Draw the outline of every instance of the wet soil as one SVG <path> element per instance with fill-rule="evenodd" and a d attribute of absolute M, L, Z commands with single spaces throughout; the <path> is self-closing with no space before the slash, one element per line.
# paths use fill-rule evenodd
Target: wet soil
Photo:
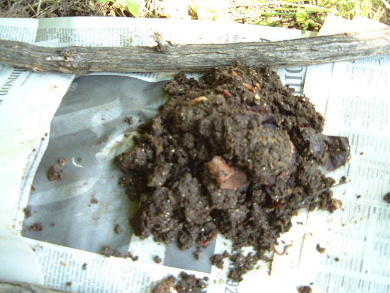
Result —
<path fill-rule="evenodd" d="M 307 98 L 295 95 L 292 90 L 282 85 L 277 74 L 269 68 L 256 70 L 236 64 L 222 68 L 218 68 L 197 80 L 188 78 L 182 73 L 166 84 L 165 90 L 171 97 L 160 110 L 160 114 L 139 128 L 139 134 L 135 139 L 135 148 L 118 156 L 115 161 L 124 174 L 121 183 L 132 200 L 140 201 L 140 207 L 131 224 L 135 234 L 143 239 L 153 235 L 155 241 L 169 243 L 176 241 L 181 249 L 187 249 L 195 245 L 207 246 L 219 232 L 232 241 L 233 248 L 237 250 L 245 246 L 252 246 L 256 254 L 245 256 L 235 254 L 231 261 L 242 268 L 241 273 L 230 275 L 235 280 L 240 282 L 242 274 L 253 267 L 255 262 L 263 257 L 264 253 L 272 248 L 280 234 L 288 231 L 292 225 L 291 220 L 300 208 L 335 210 L 330 187 L 336 182 L 319 171 L 320 164 L 328 170 L 333 170 L 346 163 L 349 157 L 349 143 L 347 138 L 322 135 L 324 119 Z"/>
<path fill-rule="evenodd" d="M 188 274 L 184 272 L 180 272 L 179 279 L 173 276 L 169 276 L 165 278 L 155 285 L 155 287 L 150 291 L 153 293 L 169 293 L 173 292 L 184 293 L 204 293 L 207 287 L 207 283 L 208 279 L 206 278 L 196 278 L 195 275 Z"/>

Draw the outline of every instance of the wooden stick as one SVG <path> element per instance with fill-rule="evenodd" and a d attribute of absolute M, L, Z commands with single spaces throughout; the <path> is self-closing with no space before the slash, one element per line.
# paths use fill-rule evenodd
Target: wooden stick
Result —
<path fill-rule="evenodd" d="M 22 283 L 12 282 L 0 281 L 0 293 L 18 292 L 19 293 L 65 293 L 65 291 L 56 290 L 48 287 L 34 284 Z"/>
<path fill-rule="evenodd" d="M 158 43 L 157 47 L 67 47 L 55 48 L 39 46 L 15 41 L 0 40 L 0 63 L 11 66 L 25 68 L 36 71 L 54 71 L 81 75 L 91 72 L 150 72 L 173 71 L 204 71 L 219 66 L 227 65 L 236 61 L 253 66 L 271 66 L 276 67 L 300 65 L 309 65 L 352 60 L 377 55 L 390 54 L 390 26 L 383 29 L 359 32 L 273 42 L 256 42 L 225 44 L 210 44 L 176 45 L 165 47 Z"/>

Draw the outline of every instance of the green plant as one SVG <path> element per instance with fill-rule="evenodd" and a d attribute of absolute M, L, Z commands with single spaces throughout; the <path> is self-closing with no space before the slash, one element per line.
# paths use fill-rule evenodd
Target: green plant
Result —
<path fill-rule="evenodd" d="M 283 26 L 299 28 L 305 31 L 308 29 L 315 30 L 319 28 L 323 21 L 323 18 L 329 13 L 333 13 L 332 9 L 315 5 L 297 3 L 300 1 L 293 0 L 288 1 L 281 1 L 269 2 L 261 1 L 266 5 L 259 13 L 259 15 L 262 19 L 256 24 L 278 26 Z"/>
<path fill-rule="evenodd" d="M 384 6 L 381 0 L 322 0 L 321 5 L 325 7 L 334 7 L 336 11 L 336 15 L 349 19 L 351 19 L 357 16 L 366 17 L 376 20 L 379 20 L 380 18 L 385 12 Z"/>
<path fill-rule="evenodd" d="M 38 0 L 38 3 L 36 16 L 39 17 L 39 15 L 42 3 L 42 0 Z"/>
<path fill-rule="evenodd" d="M 96 0 L 100 3 L 105 2 L 112 2 L 120 5 L 125 7 L 134 17 L 139 17 L 140 13 L 140 8 L 138 0 Z"/>
<path fill-rule="evenodd" d="M 256 23 L 262 25 L 283 26 L 301 28 L 304 32 L 308 29 L 314 30 L 318 30 L 321 26 L 325 17 L 329 14 L 333 14 L 344 18 L 351 19 L 357 16 L 367 17 L 378 21 L 386 11 L 381 0 L 327 0 L 305 1 L 292 0 L 278 1 L 272 1 L 258 0 L 255 2 L 261 5 L 258 14 L 262 19 Z"/>

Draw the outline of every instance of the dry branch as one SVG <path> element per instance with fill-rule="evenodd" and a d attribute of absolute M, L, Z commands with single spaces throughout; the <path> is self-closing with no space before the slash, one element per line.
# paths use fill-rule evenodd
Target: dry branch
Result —
<path fill-rule="evenodd" d="M 53 71 L 80 74 L 86 74 L 90 72 L 147 72 L 170 71 L 200 71 L 207 70 L 216 66 L 223 66 L 237 61 L 254 66 L 272 66 L 277 67 L 299 65 L 308 65 L 353 60 L 374 55 L 389 54 L 390 50 L 390 27 L 382 29 L 355 33 L 350 33 L 274 42 L 256 42 L 225 44 L 209 44 L 175 45 L 165 50 L 160 45 L 152 47 L 71 47 L 51 48 L 13 41 L 0 40 L 0 63 L 17 67 L 25 68 L 36 71 Z"/>
<path fill-rule="evenodd" d="M 24 283 L 12 282 L 0 281 L 0 293 L 11 293 L 9 292 L 17 293 L 15 292 L 22 293 L 65 293 L 65 291 L 56 290 L 48 287 L 34 284 Z"/>

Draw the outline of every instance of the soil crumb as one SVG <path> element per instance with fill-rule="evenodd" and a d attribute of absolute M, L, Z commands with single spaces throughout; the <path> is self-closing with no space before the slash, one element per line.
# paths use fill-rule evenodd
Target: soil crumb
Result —
<path fill-rule="evenodd" d="M 59 161 L 57 161 L 60 166 L 64 166 L 68 163 L 68 159 L 64 157 L 62 157 L 57 160 Z"/>
<path fill-rule="evenodd" d="M 228 276 L 230 279 L 236 282 L 241 282 L 243 279 L 243 275 L 247 272 L 254 269 L 259 259 L 258 255 L 251 252 L 246 255 L 248 256 L 246 256 L 239 252 L 234 254 L 230 256 L 231 266 Z"/>
<path fill-rule="evenodd" d="M 231 256 L 230 255 L 226 250 L 223 254 L 214 254 L 210 259 L 210 260 L 212 264 L 220 269 L 223 269 L 224 263 L 224 259 L 225 259 Z"/>
<path fill-rule="evenodd" d="M 201 258 L 202 250 L 200 246 L 198 246 L 197 245 L 196 250 L 193 254 L 195 259 L 199 260 Z"/>
<path fill-rule="evenodd" d="M 124 122 L 125 122 L 130 125 L 134 124 L 133 123 L 133 117 L 129 116 L 127 116 L 124 118 Z"/>
<path fill-rule="evenodd" d="M 51 166 L 48 172 L 47 176 L 49 181 L 60 180 L 62 179 L 63 174 L 63 170 L 60 166 L 59 164 L 54 164 L 56 165 Z"/>
<path fill-rule="evenodd" d="M 43 227 L 41 223 L 37 222 L 38 223 L 35 223 L 28 227 L 28 230 L 31 231 L 39 232 L 43 230 Z"/>
<path fill-rule="evenodd" d="M 389 192 L 385 194 L 383 198 L 383 199 L 386 203 L 390 203 L 390 192 Z"/>
<path fill-rule="evenodd" d="M 134 255 L 130 252 L 129 251 L 125 257 L 128 258 L 132 259 L 134 261 L 138 261 L 139 257 L 136 255 Z"/>
<path fill-rule="evenodd" d="M 100 202 L 95 198 L 91 198 L 90 201 L 91 204 L 97 204 Z"/>
<path fill-rule="evenodd" d="M 165 278 L 158 283 L 151 291 L 153 293 L 170 293 L 174 292 L 183 293 L 204 293 L 207 286 L 207 281 L 208 281 L 207 277 L 203 278 L 198 278 L 194 275 L 188 274 L 182 271 L 178 279 L 171 275 Z"/>
<path fill-rule="evenodd" d="M 327 249 L 319 244 L 316 245 L 316 250 L 320 253 L 324 253 L 325 251 Z"/>
<path fill-rule="evenodd" d="M 251 246 L 256 253 L 247 255 L 234 254 L 229 258 L 238 268 L 231 271 L 230 278 L 241 281 L 241 275 L 254 267 L 256 261 L 272 248 L 280 234 L 288 231 L 292 227 L 291 219 L 302 207 L 311 210 L 318 208 L 330 211 L 335 211 L 331 188 L 336 181 L 325 176 L 318 168 L 321 164 L 328 170 L 334 170 L 347 162 L 350 153 L 349 140 L 344 137 L 327 136 L 322 134 L 324 119 L 307 97 L 294 95 L 293 90 L 284 86 L 275 72 L 269 68 L 255 69 L 235 64 L 216 69 L 197 80 L 187 77 L 182 72 L 165 85 L 165 90 L 171 97 L 160 109 L 160 114 L 138 128 L 139 135 L 133 139 L 136 147 L 116 157 L 116 163 L 125 175 L 120 182 L 132 200 L 140 201 L 140 208 L 130 223 L 136 235 L 144 239 L 152 235 L 156 241 L 167 243 L 177 241 L 179 248 L 187 249 L 197 245 L 206 246 L 220 233 L 233 242 L 233 249 L 237 251 L 245 246 Z"/>
<path fill-rule="evenodd" d="M 30 207 L 27 207 L 23 209 L 24 214 L 25 218 L 26 219 L 30 217 L 31 217 L 32 214 L 31 209 Z"/>
<path fill-rule="evenodd" d="M 339 181 L 339 184 L 343 184 L 347 182 L 347 177 L 346 176 L 342 176 Z"/>
<path fill-rule="evenodd" d="M 202 278 L 198 278 L 194 275 L 192 274 L 188 274 L 184 272 L 180 272 L 180 279 L 176 285 L 175 288 L 178 293 L 202 293 L 207 292 L 203 289 L 206 289 L 208 285 L 207 284 L 208 278 L 206 277 Z"/>
<path fill-rule="evenodd" d="M 153 260 L 156 261 L 154 262 L 158 264 L 162 262 L 162 260 L 160 256 L 157 255 L 153 257 Z"/>
<path fill-rule="evenodd" d="M 344 203 L 340 200 L 335 198 L 332 198 L 330 207 L 329 208 L 330 211 L 332 212 L 336 210 L 341 208 L 343 204 Z"/>
<path fill-rule="evenodd" d="M 115 224 L 114 229 L 115 234 L 119 234 L 118 235 L 122 233 L 123 231 L 122 227 L 118 224 Z"/>
<path fill-rule="evenodd" d="M 107 257 L 111 257 L 111 256 L 123 258 L 129 258 L 133 260 L 133 261 L 137 261 L 139 258 L 138 256 L 134 255 L 130 252 L 123 254 L 121 252 L 114 248 L 110 246 L 104 246 L 99 253 Z"/>
<path fill-rule="evenodd" d="M 109 246 L 106 246 L 101 249 L 100 254 L 101 254 L 107 257 L 113 256 L 116 257 L 126 257 L 126 255 L 124 255 L 116 249 L 113 248 Z"/>
<path fill-rule="evenodd" d="M 173 292 L 176 280 L 176 278 L 172 276 L 169 276 L 165 278 L 158 283 L 156 285 L 151 291 L 153 293 L 171 293 Z"/>
<path fill-rule="evenodd" d="M 300 293 L 312 293 L 312 288 L 309 286 L 302 286 L 300 287 L 296 290 Z"/>

